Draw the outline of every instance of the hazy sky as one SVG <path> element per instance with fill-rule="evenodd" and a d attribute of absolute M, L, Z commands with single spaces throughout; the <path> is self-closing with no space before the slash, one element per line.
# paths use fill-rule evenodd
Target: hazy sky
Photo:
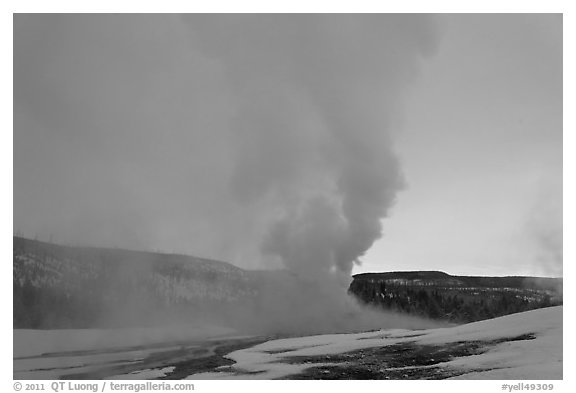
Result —
<path fill-rule="evenodd" d="M 14 231 L 58 242 L 159 250 L 214 257 L 253 269 L 286 265 L 307 275 L 330 269 L 350 272 L 422 269 L 471 274 L 562 274 L 562 20 L 560 15 L 281 16 L 123 15 L 17 15 L 14 21 Z M 351 264 L 360 255 L 362 266 Z"/>
<path fill-rule="evenodd" d="M 441 39 L 435 56 L 429 59 L 405 104 L 403 131 L 398 136 L 397 148 L 409 186 L 399 197 L 391 219 L 384 226 L 385 237 L 371 250 L 361 271 L 376 270 L 383 260 L 390 269 L 435 269 L 458 273 L 489 274 L 537 274 L 556 275 L 562 272 L 562 22 L 559 15 L 472 15 L 439 16 Z"/>

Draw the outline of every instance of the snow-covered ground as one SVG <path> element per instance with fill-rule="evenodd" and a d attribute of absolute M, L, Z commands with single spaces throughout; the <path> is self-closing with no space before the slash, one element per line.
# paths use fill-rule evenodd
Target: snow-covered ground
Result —
<path fill-rule="evenodd" d="M 105 365 L 140 362 L 152 353 L 176 349 L 183 343 L 233 336 L 235 330 L 217 326 L 194 326 L 185 325 L 167 327 L 120 329 L 82 329 L 38 330 L 18 329 L 14 330 L 13 370 L 15 379 L 54 379 L 71 372 L 86 372 Z M 150 372 L 146 375 L 157 375 Z M 133 379 L 137 379 L 135 374 Z"/>
<path fill-rule="evenodd" d="M 409 342 L 418 345 L 444 346 L 451 343 L 470 342 L 487 342 L 487 352 L 475 355 L 454 358 L 449 361 L 433 365 L 452 370 L 461 379 L 562 379 L 562 306 L 526 312 L 454 327 L 414 331 L 406 330 L 387 330 L 355 334 L 346 334 L 324 335 L 275 340 L 226 355 L 236 362 L 231 371 L 197 374 L 191 375 L 188 379 L 271 379 L 288 377 L 302 372 L 311 367 L 325 366 L 328 364 L 293 362 L 294 357 L 308 357 L 339 354 L 368 348 L 383 347 Z M 534 339 L 517 339 L 526 335 L 534 336 Z M 493 345 L 488 344 L 495 341 L 501 342 Z M 382 364 L 384 372 L 387 365 Z"/>
<path fill-rule="evenodd" d="M 376 356 L 377 372 L 390 373 L 409 369 L 419 379 L 418 370 L 441 370 L 442 375 L 462 379 L 562 379 L 562 307 L 552 307 L 454 327 L 423 330 L 391 329 L 353 334 L 332 334 L 273 340 L 230 353 L 226 357 L 236 362 L 231 366 L 224 366 L 211 372 L 189 375 L 188 379 L 263 379 L 290 378 L 318 367 L 356 367 L 364 355 L 352 355 L 343 363 L 340 355 L 362 350 L 390 356 L 395 346 L 406 345 L 412 348 L 446 349 L 456 344 L 465 346 L 470 343 L 481 350 L 451 355 L 426 365 L 420 364 L 393 365 Z M 152 379 L 169 376 L 183 359 L 195 359 L 195 352 L 214 355 L 211 343 L 221 339 L 243 341 L 248 345 L 253 345 L 247 336 L 235 336 L 232 330 L 219 327 L 181 326 L 170 328 L 143 329 L 77 330 L 14 330 L 14 379 L 53 379 L 68 375 L 97 372 L 104 367 L 118 367 L 115 371 L 95 378 Z M 159 353 L 168 354 L 159 362 L 150 362 L 148 357 L 157 358 Z M 428 362 L 432 356 L 424 355 Z"/>
<path fill-rule="evenodd" d="M 143 328 L 102 329 L 66 329 L 46 330 L 14 329 L 14 348 L 13 357 L 17 358 L 59 352 L 97 350 L 103 350 L 115 348 L 155 344 L 166 342 L 182 341 L 200 338 L 222 336 L 234 333 L 233 329 L 216 326 L 197 326 L 180 325 L 176 326 Z"/>
<path fill-rule="evenodd" d="M 140 380 L 157 379 L 165 376 L 169 373 L 173 371 L 175 367 L 167 367 L 160 369 L 148 369 L 137 371 L 131 373 L 112 376 L 107 378 L 111 380 Z"/>

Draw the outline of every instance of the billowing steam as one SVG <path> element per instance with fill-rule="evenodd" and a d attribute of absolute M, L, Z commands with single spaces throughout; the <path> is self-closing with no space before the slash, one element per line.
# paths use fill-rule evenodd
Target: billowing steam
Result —
<path fill-rule="evenodd" d="M 430 20 L 420 16 L 340 15 L 194 15 L 185 18 L 202 51 L 222 65 L 232 88 L 233 101 L 237 103 L 232 129 L 234 170 L 230 179 L 231 195 L 240 207 L 253 211 L 261 218 L 260 243 L 263 258 L 276 258 L 298 278 L 282 290 L 277 285 L 266 293 L 261 305 L 266 314 L 267 323 L 277 324 L 292 331 L 312 326 L 319 330 L 338 330 L 382 326 L 382 318 L 357 307 L 345 294 L 353 266 L 382 234 L 381 220 L 386 217 L 403 185 L 403 178 L 391 143 L 391 127 L 397 119 L 403 96 L 423 57 L 432 51 L 435 40 Z"/>
<path fill-rule="evenodd" d="M 264 314 L 262 319 L 284 323 L 288 315 L 295 326 L 320 326 L 320 315 L 327 326 L 358 322 L 341 310 L 357 310 L 345 293 L 352 268 L 382 234 L 381 220 L 387 216 L 404 181 L 391 141 L 402 116 L 402 101 L 424 58 L 433 53 L 436 43 L 435 27 L 427 15 L 194 15 L 53 15 L 16 17 L 15 29 L 15 167 L 15 220 L 26 235 L 52 236 L 59 242 L 171 251 L 220 259 L 246 267 L 286 267 L 297 283 L 271 284 L 256 311 Z"/>
<path fill-rule="evenodd" d="M 235 170 L 231 179 L 232 195 L 243 205 L 252 206 L 260 204 L 267 208 L 261 250 L 265 255 L 278 257 L 285 266 L 305 279 L 324 278 L 331 274 L 349 277 L 353 266 L 382 234 L 381 221 L 387 214 L 403 184 L 402 175 L 390 142 L 390 126 L 397 116 L 402 97 L 423 56 L 430 53 L 435 40 L 430 21 L 421 16 L 349 15 L 197 15 L 185 17 L 203 51 L 222 63 L 231 82 L 237 106 L 233 130 L 236 143 L 233 151 Z"/>

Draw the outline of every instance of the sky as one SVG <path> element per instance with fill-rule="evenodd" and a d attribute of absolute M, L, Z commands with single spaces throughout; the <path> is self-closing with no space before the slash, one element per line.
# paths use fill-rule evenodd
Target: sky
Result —
<path fill-rule="evenodd" d="M 385 224 L 384 237 L 368 254 L 360 271 L 375 271 L 383 260 L 391 270 L 420 269 L 444 270 L 451 273 L 511 275 L 515 274 L 562 275 L 562 21 L 559 15 L 453 15 L 440 17 L 441 41 L 436 55 L 429 59 L 405 104 L 403 129 L 397 147 L 409 185 L 399 197 L 391 218 Z"/>
<path fill-rule="evenodd" d="M 562 18 L 558 15 L 451 15 L 234 16 L 178 15 L 15 15 L 14 25 L 14 232 L 54 242 L 176 252 L 221 259 L 246 268 L 287 268 L 310 277 L 334 270 L 343 273 L 398 270 L 440 270 L 454 274 L 501 275 L 562 275 Z"/>

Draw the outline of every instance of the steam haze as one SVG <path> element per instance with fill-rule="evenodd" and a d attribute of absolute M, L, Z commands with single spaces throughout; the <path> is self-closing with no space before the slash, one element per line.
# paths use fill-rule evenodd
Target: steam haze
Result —
<path fill-rule="evenodd" d="M 249 269 L 287 268 L 300 279 L 348 281 L 352 271 L 441 270 L 458 274 L 561 274 L 562 240 L 561 176 L 562 139 L 561 16 L 555 15 L 181 15 L 16 15 L 14 19 L 14 232 L 60 243 L 178 252 L 224 260 Z"/>
<path fill-rule="evenodd" d="M 284 266 L 306 278 L 319 277 L 335 271 L 349 277 L 353 265 L 381 235 L 381 220 L 388 214 L 404 181 L 392 145 L 390 129 L 408 85 L 414 79 L 425 56 L 432 53 L 436 42 L 434 25 L 427 17 L 371 15 L 298 15 L 80 16 L 53 16 L 17 16 L 15 66 L 16 132 L 16 223 L 26 232 L 48 234 L 63 241 L 182 251 L 210 256 L 246 266 Z"/>

